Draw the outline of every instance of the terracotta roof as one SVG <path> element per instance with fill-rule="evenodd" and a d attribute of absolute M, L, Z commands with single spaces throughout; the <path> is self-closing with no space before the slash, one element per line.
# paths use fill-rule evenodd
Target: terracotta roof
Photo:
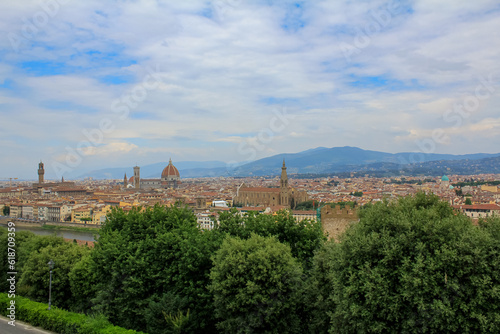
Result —
<path fill-rule="evenodd" d="M 172 163 L 171 159 L 170 158 L 169 163 L 163 170 L 161 176 L 162 180 L 163 178 L 167 178 L 169 176 L 175 176 L 180 177 L 179 171 L 178 170 Z"/>
<path fill-rule="evenodd" d="M 55 190 L 59 192 L 66 192 L 83 191 L 87 191 L 86 189 L 82 188 L 56 188 Z"/>
<path fill-rule="evenodd" d="M 276 205 L 278 206 L 270 206 L 271 211 L 275 212 L 279 211 L 283 209 L 289 209 L 285 206 L 281 205 Z"/>
<path fill-rule="evenodd" d="M 280 192 L 280 188 L 272 188 L 256 187 L 248 188 L 244 187 L 246 188 L 240 188 L 239 192 L 275 192 L 279 193 Z"/>
<path fill-rule="evenodd" d="M 94 247 L 94 241 L 77 240 L 76 239 L 77 244 L 81 246 L 88 245 L 90 247 Z M 65 241 L 69 242 L 73 242 L 75 240 L 73 239 L 64 238 Z"/>
<path fill-rule="evenodd" d="M 314 210 L 292 210 L 292 213 L 295 214 L 307 214 L 309 215 L 316 214 L 316 211 Z"/>
<path fill-rule="evenodd" d="M 451 207 L 458 209 L 470 209 L 475 210 L 473 209 L 488 210 L 500 210 L 500 206 L 495 204 L 475 204 L 473 205 L 454 205 Z"/>
<path fill-rule="evenodd" d="M 239 212 L 240 211 L 263 211 L 266 209 L 263 207 L 240 207 L 242 208 L 237 208 Z"/>

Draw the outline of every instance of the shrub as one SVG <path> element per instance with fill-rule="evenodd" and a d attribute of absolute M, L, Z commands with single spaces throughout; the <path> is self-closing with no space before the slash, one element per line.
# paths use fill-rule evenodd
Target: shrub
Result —
<path fill-rule="evenodd" d="M 49 312 L 47 304 L 32 301 L 27 298 L 16 296 L 15 301 L 15 320 L 20 320 L 42 328 L 60 333 L 71 334 L 136 334 L 143 333 L 132 330 L 129 330 L 113 325 L 102 315 L 87 316 L 82 314 L 70 312 L 54 307 L 53 306 Z M 7 307 L 9 307 L 11 300 L 5 292 L 0 295 L 0 314 L 7 316 Z"/>

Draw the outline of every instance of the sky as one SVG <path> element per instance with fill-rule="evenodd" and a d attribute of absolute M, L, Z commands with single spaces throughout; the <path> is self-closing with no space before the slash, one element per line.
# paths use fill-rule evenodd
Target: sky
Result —
<path fill-rule="evenodd" d="M 46 178 L 72 177 L 99 168 L 143 165 L 165 161 L 222 161 L 230 164 L 249 161 L 281 153 L 293 153 L 317 147 L 355 146 L 365 149 L 389 152 L 453 153 L 500 153 L 500 3 L 496 0 L 354 1 L 350 0 L 312 1 L 272 1 L 218 0 L 214 1 L 92 0 L 24 0 L 0 2 L 0 180 L 12 177 L 35 179 L 39 161 L 45 162 Z"/>

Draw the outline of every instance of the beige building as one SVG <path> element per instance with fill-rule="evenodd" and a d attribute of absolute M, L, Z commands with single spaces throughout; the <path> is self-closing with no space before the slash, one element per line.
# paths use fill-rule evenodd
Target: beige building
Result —
<path fill-rule="evenodd" d="M 305 211 L 297 210 L 292 210 L 292 216 L 297 220 L 295 221 L 299 222 L 306 219 L 312 221 L 316 222 L 317 220 L 317 212 L 314 210 L 303 210 Z"/>
<path fill-rule="evenodd" d="M 48 205 L 47 208 L 47 221 L 55 222 L 59 222 L 70 221 L 71 219 L 71 207 L 70 207 L 66 205 Z"/>
<path fill-rule="evenodd" d="M 33 206 L 31 205 L 23 205 L 22 208 L 22 218 L 29 219 L 31 220 L 34 219 L 33 210 Z"/>
<path fill-rule="evenodd" d="M 453 208 L 456 209 L 467 216 L 474 219 L 491 217 L 492 215 L 500 216 L 500 206 L 496 204 L 475 204 L 473 205 L 454 205 Z"/>
<path fill-rule="evenodd" d="M 498 191 L 498 187 L 496 185 L 492 186 L 486 185 L 481 185 L 481 190 L 484 191 L 495 193 L 499 192 Z"/>
<path fill-rule="evenodd" d="M 21 218 L 22 216 L 22 205 L 19 205 L 14 204 L 10 205 L 10 217 L 15 218 Z"/>
<path fill-rule="evenodd" d="M 112 205 L 105 205 L 94 210 L 92 223 L 98 225 L 99 225 L 103 224 L 106 220 L 107 215 L 111 210 Z M 125 204 L 124 206 L 120 205 L 120 207 L 125 207 Z M 131 207 L 129 206 L 128 206 L 126 207 Z"/>
<path fill-rule="evenodd" d="M 218 222 L 218 214 L 214 212 L 206 211 L 205 212 L 201 212 L 196 214 L 197 221 L 199 228 L 208 230 L 212 230 L 214 227 Z"/>

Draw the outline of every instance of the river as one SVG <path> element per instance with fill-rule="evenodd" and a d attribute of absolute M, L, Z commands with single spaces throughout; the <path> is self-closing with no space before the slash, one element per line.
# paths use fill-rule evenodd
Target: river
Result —
<path fill-rule="evenodd" d="M 74 239 L 86 241 L 95 241 L 93 233 L 89 232 L 76 231 L 60 230 L 44 230 L 44 229 L 25 226 L 20 226 L 16 225 L 16 232 L 23 231 L 30 231 L 37 235 L 54 235 L 60 236 L 66 239 Z M 0 225 L 3 229 L 8 227 L 5 225 Z"/>

